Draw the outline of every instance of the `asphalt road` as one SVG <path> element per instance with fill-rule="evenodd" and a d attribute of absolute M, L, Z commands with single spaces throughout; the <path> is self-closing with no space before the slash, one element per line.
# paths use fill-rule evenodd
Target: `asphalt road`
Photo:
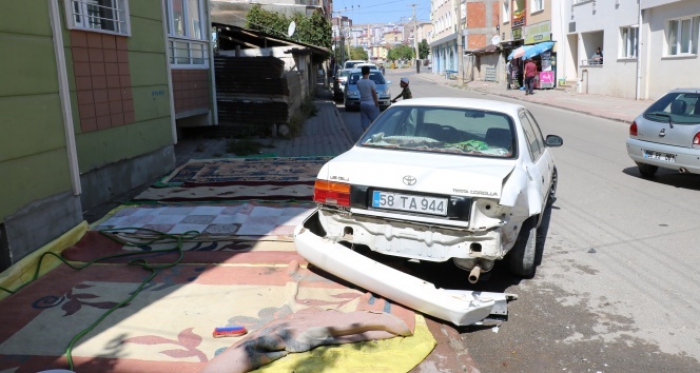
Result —
<path fill-rule="evenodd" d="M 416 267 L 414 272 L 444 288 L 465 288 L 516 293 L 520 299 L 509 303 L 509 318 L 495 328 L 491 325 L 467 327 L 459 330 L 474 365 L 466 371 L 502 372 L 700 372 L 700 218 L 700 176 L 686 175 L 660 170 L 655 180 L 642 179 L 626 153 L 625 144 L 628 128 L 625 124 L 535 104 L 524 103 L 537 119 L 545 135 L 556 134 L 564 138 L 564 147 L 552 149 L 559 172 L 557 199 L 544 222 L 540 237 L 541 263 L 534 278 L 525 280 L 510 276 L 502 266 L 496 266 L 487 280 L 469 287 L 466 271 Z M 399 77 L 408 76 L 413 97 L 466 97 L 503 100 L 507 99 L 454 88 L 422 79 L 414 73 L 402 75 L 387 70 L 393 96 L 399 94 Z M 340 103 L 339 109 L 354 139 L 361 135 L 359 112 L 346 112 Z"/>

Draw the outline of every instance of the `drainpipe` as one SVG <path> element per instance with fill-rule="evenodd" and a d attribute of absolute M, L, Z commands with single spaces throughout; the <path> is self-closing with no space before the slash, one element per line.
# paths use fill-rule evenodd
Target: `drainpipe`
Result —
<path fill-rule="evenodd" d="M 174 98 L 174 90 L 172 81 L 171 64 L 171 59 L 168 35 L 167 21 L 169 20 L 166 14 L 166 7 L 165 3 L 167 0 L 161 0 L 162 20 L 162 30 L 163 30 L 166 59 L 167 84 L 169 91 L 169 108 L 171 123 L 171 133 L 173 145 L 177 144 L 178 140 L 177 135 L 177 131 L 175 115 Z"/>
<path fill-rule="evenodd" d="M 214 53 L 213 42 L 211 34 L 211 12 L 210 7 L 206 6 L 204 11 L 206 12 L 207 23 L 207 27 L 205 29 L 208 34 L 210 58 L 209 57 L 210 80 L 211 80 L 210 87 L 210 94 L 212 98 L 213 122 L 214 126 L 219 124 L 218 111 L 218 107 L 216 90 L 215 75 Z"/>
<path fill-rule="evenodd" d="M 73 192 L 75 196 L 79 196 L 82 192 L 81 187 L 80 175 L 72 111 L 71 99 L 69 89 L 65 56 L 65 49 L 62 37 L 62 29 L 57 0 L 48 0 L 49 11 L 53 37 L 53 43 L 55 52 L 58 76 L 59 95 L 61 103 L 67 154 Z"/>
<path fill-rule="evenodd" d="M 637 52 L 637 57 L 636 96 L 636 100 L 641 100 L 641 91 L 642 69 L 642 44 L 641 40 L 643 32 L 642 31 L 643 24 L 642 9 L 642 4 L 639 0 L 638 7 L 638 29 Z"/>

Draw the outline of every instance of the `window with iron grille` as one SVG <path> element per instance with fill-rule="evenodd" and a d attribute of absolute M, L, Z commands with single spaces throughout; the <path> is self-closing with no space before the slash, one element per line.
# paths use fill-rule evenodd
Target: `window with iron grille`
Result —
<path fill-rule="evenodd" d="M 668 23 L 666 32 L 667 56 L 697 55 L 698 39 L 700 27 L 700 16 L 669 20 Z"/>
<path fill-rule="evenodd" d="M 631 26 L 627 27 L 621 27 L 622 46 L 620 56 L 622 58 L 637 58 L 638 49 L 638 34 L 639 28 L 636 26 Z"/>
<path fill-rule="evenodd" d="M 128 0 L 65 0 L 68 29 L 75 29 L 130 36 L 130 27 L 128 5 Z"/>
<path fill-rule="evenodd" d="M 209 47 L 206 28 L 205 13 L 204 5 L 202 0 L 166 0 L 166 8 L 168 36 L 168 47 L 170 51 L 170 63 L 173 68 L 202 67 L 208 67 L 209 63 Z"/>

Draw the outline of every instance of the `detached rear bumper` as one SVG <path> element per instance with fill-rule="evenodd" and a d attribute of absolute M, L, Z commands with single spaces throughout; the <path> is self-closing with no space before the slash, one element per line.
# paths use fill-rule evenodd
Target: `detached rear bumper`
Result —
<path fill-rule="evenodd" d="M 480 321 L 491 315 L 498 315 L 502 316 L 507 314 L 507 298 L 515 298 L 515 296 L 502 293 L 492 293 L 457 290 L 436 289 L 433 284 L 399 271 L 359 254 L 316 233 L 322 231 L 317 216 L 318 212 L 314 212 L 304 223 L 295 229 L 294 240 L 297 251 L 308 261 L 321 269 L 363 288 L 410 308 L 460 326 L 470 325 Z"/>

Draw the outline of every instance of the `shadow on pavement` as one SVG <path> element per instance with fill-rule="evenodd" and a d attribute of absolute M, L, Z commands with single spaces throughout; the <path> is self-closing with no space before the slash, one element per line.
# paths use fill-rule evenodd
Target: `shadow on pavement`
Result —
<path fill-rule="evenodd" d="M 637 178 L 647 180 L 647 181 L 689 190 L 700 191 L 700 175 L 687 173 L 682 174 L 677 171 L 665 169 L 659 169 L 653 178 L 646 178 L 641 175 L 637 167 L 627 167 L 621 171 L 627 175 Z"/>

